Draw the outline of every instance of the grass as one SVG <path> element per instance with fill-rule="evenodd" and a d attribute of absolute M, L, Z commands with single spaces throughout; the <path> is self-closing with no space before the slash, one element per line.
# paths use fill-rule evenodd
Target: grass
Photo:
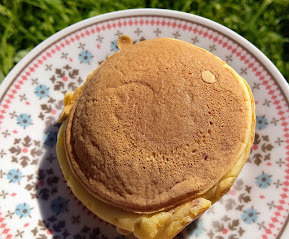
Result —
<path fill-rule="evenodd" d="M 258 47 L 278 68 L 287 80 L 289 80 L 289 16 L 288 12 L 289 8 L 289 0 L 255 0 L 216 0 L 212 1 L 206 0 L 179 0 L 175 1 L 171 0 L 167 1 L 155 0 L 126 0 L 120 1 L 108 0 L 14 0 L 0 0 L 0 83 L 17 62 L 18 62 L 32 49 L 41 42 L 56 32 L 74 23 L 90 17 L 109 12 L 126 9 L 137 8 L 161 8 L 172 9 L 195 14 L 205 17 L 220 23 L 237 32 Z"/>

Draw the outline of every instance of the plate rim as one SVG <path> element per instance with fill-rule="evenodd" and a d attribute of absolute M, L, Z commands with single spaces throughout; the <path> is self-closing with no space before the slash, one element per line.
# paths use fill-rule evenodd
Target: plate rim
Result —
<path fill-rule="evenodd" d="M 14 80 L 31 62 L 36 56 L 40 54 L 43 50 L 57 42 L 69 34 L 99 22 L 107 21 L 119 18 L 143 16 L 151 16 L 168 17 L 176 19 L 194 22 L 205 27 L 209 27 L 231 39 L 241 46 L 259 61 L 264 68 L 272 77 L 278 85 L 281 92 L 286 101 L 287 105 L 289 105 L 289 86 L 286 80 L 277 68 L 266 55 L 250 42 L 234 31 L 212 20 L 194 14 L 182 12 L 174 10 L 150 8 L 141 8 L 135 9 L 121 10 L 103 14 L 86 19 L 73 24 L 57 32 L 36 46 L 18 63 L 17 63 L 4 79 L 0 85 L 0 105 L 7 91 Z M 289 213 L 280 231 L 276 238 L 285 238 L 284 236 L 285 228 L 288 228 Z"/>
<path fill-rule="evenodd" d="M 193 14 L 174 10 L 150 8 L 141 8 L 137 9 L 133 9 L 121 10 L 103 14 L 86 19 L 73 24 L 57 32 L 36 46 L 19 62 L 14 66 L 4 79 L 0 85 L 0 104 L 2 99 L 11 82 L 29 63 L 33 58 L 48 46 L 51 45 L 66 35 L 70 33 L 70 34 L 80 29 L 99 22 L 117 18 L 130 17 L 134 15 L 139 16 L 143 16 L 148 15 L 155 16 L 179 18 L 181 20 L 192 21 L 211 28 L 229 37 L 245 48 L 250 53 L 260 61 L 266 69 L 278 83 L 282 92 L 288 103 L 289 99 L 289 86 L 286 80 L 277 68 L 268 57 L 249 41 L 234 31 L 223 25 L 207 18 Z"/>

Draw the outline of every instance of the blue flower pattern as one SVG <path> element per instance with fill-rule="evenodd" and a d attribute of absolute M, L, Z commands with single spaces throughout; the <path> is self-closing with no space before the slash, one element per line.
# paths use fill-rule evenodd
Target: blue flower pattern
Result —
<path fill-rule="evenodd" d="M 53 213 L 56 213 L 54 214 L 58 215 L 67 211 L 68 211 L 68 204 L 69 200 L 63 197 L 58 197 L 54 199 L 51 203 L 50 207 Z"/>
<path fill-rule="evenodd" d="M 79 55 L 79 56 L 80 63 L 90 64 L 92 60 L 93 56 L 91 52 L 86 50 L 82 50 Z"/>
<path fill-rule="evenodd" d="M 22 204 L 18 204 L 16 207 L 15 214 L 19 216 L 21 217 L 19 218 L 23 218 L 29 216 L 30 216 L 30 215 L 32 208 L 28 205 L 30 204 L 24 203 Z"/>
<path fill-rule="evenodd" d="M 255 182 L 257 186 L 264 189 L 268 188 L 271 184 L 272 180 L 270 175 L 263 172 L 261 173 L 263 174 L 261 174 L 256 177 L 256 181 Z"/>
<path fill-rule="evenodd" d="M 242 217 L 241 215 L 243 221 L 247 224 L 251 224 L 255 223 L 258 219 L 258 214 L 259 214 L 255 209 L 251 208 L 252 209 L 247 209 L 243 212 Z"/>
<path fill-rule="evenodd" d="M 17 169 L 11 169 L 7 174 L 7 178 L 9 181 L 9 183 L 19 183 L 21 181 L 22 177 L 22 173 L 19 169 L 15 170 Z"/>
<path fill-rule="evenodd" d="M 49 93 L 49 88 L 45 85 L 38 85 L 35 89 L 35 94 L 41 99 L 47 97 L 48 97 Z"/>
<path fill-rule="evenodd" d="M 119 51 L 119 49 L 117 45 L 117 40 L 115 40 L 111 42 L 111 51 L 115 52 Z"/>
<path fill-rule="evenodd" d="M 261 130 L 265 129 L 267 127 L 268 123 L 268 121 L 266 117 L 264 116 L 257 116 L 256 119 L 256 129 Z"/>
<path fill-rule="evenodd" d="M 204 230 L 204 226 L 202 221 L 198 220 L 196 221 L 195 221 L 192 223 L 191 224 L 189 227 L 195 227 L 189 231 L 191 231 L 191 236 L 197 237 L 201 236 Z M 195 224 L 196 222 L 196 226 Z"/>
<path fill-rule="evenodd" d="M 44 135 L 44 144 L 47 146 L 52 147 L 56 145 L 57 139 L 57 132 L 50 131 L 49 133 L 48 131 L 48 133 Z"/>
<path fill-rule="evenodd" d="M 19 115 L 18 115 L 16 119 L 17 120 L 17 124 L 25 129 L 27 127 L 33 124 L 32 123 L 31 115 L 26 114 L 28 113 L 23 113 Z"/>

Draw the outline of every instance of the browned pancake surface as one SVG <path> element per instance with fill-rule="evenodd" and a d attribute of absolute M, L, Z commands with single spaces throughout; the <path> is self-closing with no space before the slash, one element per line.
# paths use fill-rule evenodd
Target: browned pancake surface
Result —
<path fill-rule="evenodd" d="M 217 183 L 224 174 L 228 172 L 238 159 L 237 155 L 244 149 L 244 142 L 250 126 L 251 113 L 249 113 L 250 101 L 246 95 L 246 90 L 218 58 L 201 49 L 180 41 L 169 39 L 156 39 L 138 43 L 115 54 L 102 64 L 93 74 L 86 85 L 77 105 L 71 112 L 66 132 L 66 148 L 70 164 L 75 174 L 88 190 L 101 200 L 130 211 L 143 212 L 158 210 L 175 205 L 189 197 L 193 197 L 206 191 Z M 216 78 L 216 83 L 208 83 L 201 79 L 203 71 L 210 71 Z"/>

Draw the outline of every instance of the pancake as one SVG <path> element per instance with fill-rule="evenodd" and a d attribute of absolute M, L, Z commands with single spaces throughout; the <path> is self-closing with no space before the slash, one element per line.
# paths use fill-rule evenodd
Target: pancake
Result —
<path fill-rule="evenodd" d="M 119 44 L 121 51 L 114 54 L 99 66 L 88 78 L 84 86 L 79 87 L 73 95 L 68 93 L 65 98 L 65 107 L 61 119 L 66 119 L 60 131 L 57 144 L 57 152 L 64 175 L 74 194 L 93 212 L 105 220 L 119 227 L 121 232 L 132 232 L 140 238 L 170 238 L 202 213 L 229 190 L 246 161 L 253 142 L 255 121 L 254 102 L 251 91 L 245 80 L 223 61 L 205 50 L 179 40 L 162 38 L 144 41 L 133 45 L 129 38 L 120 38 Z"/>

